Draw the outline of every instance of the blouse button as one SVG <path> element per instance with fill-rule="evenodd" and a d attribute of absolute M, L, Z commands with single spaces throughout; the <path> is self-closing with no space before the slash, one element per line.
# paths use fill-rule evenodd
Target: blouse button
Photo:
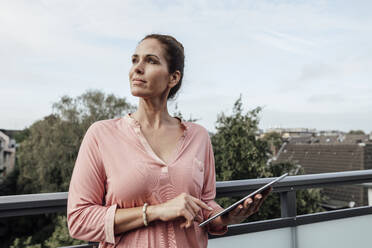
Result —
<path fill-rule="evenodd" d="M 168 172 L 168 168 L 169 167 L 165 166 L 161 168 L 162 173 L 167 173 Z"/>

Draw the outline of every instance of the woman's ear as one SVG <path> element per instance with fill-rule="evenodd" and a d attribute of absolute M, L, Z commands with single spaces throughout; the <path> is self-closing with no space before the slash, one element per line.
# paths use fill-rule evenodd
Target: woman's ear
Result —
<path fill-rule="evenodd" d="M 172 88 L 180 81 L 181 75 L 180 71 L 176 70 L 175 72 L 170 75 L 170 80 L 168 84 L 169 88 Z"/>

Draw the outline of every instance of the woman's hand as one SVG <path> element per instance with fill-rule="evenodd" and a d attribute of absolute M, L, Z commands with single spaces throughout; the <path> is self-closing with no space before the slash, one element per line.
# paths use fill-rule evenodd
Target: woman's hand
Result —
<path fill-rule="evenodd" d="M 185 193 L 181 193 L 177 197 L 166 202 L 158 205 L 149 206 L 149 212 L 154 213 L 160 220 L 164 221 L 168 221 L 173 220 L 180 217 L 186 220 L 180 226 L 181 228 L 185 227 L 187 228 L 192 225 L 194 220 L 201 222 L 202 220 L 198 214 L 202 209 L 213 210 L 209 206 L 200 200 L 192 196 Z"/>
<path fill-rule="evenodd" d="M 234 209 L 227 214 L 223 216 L 221 216 L 222 221 L 224 225 L 237 224 L 243 221 L 248 217 L 253 214 L 257 212 L 265 199 L 266 199 L 269 193 L 270 193 L 272 189 L 270 186 L 270 188 L 262 192 L 262 194 L 256 194 L 253 199 L 249 198 L 245 200 L 243 204 L 240 204 Z"/>

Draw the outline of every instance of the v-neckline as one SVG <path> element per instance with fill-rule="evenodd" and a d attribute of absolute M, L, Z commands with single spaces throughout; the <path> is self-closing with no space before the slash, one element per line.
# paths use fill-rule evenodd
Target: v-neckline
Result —
<path fill-rule="evenodd" d="M 130 121 L 134 124 L 135 131 L 139 137 L 140 140 L 143 146 L 149 155 L 151 156 L 158 162 L 164 166 L 168 166 L 173 164 L 176 161 L 177 157 L 186 135 L 187 127 L 180 118 L 176 117 L 179 121 L 180 126 L 183 130 L 183 134 L 179 138 L 176 144 L 175 150 L 174 148 L 168 162 L 166 162 L 157 155 L 153 149 L 144 135 L 141 129 L 140 123 L 132 117 L 130 113 L 128 113 L 127 116 Z"/>
<path fill-rule="evenodd" d="M 171 153 L 171 156 L 169 157 L 169 161 L 167 162 L 162 159 L 156 154 L 154 150 L 151 146 L 141 131 L 141 134 L 140 134 L 142 137 L 141 141 L 148 153 L 150 153 L 151 156 L 159 162 L 163 164 L 164 166 L 168 166 L 174 163 L 174 161 L 175 161 L 182 143 L 183 143 L 184 138 L 183 134 L 178 140 L 176 146 Z"/>

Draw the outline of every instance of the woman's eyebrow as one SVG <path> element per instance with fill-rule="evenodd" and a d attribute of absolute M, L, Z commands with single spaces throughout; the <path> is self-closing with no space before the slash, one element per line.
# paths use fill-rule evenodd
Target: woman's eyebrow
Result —
<path fill-rule="evenodd" d="M 157 55 L 153 54 L 147 54 L 146 57 L 152 57 L 150 56 L 156 57 L 159 61 L 160 59 Z"/>
<path fill-rule="evenodd" d="M 159 61 L 160 59 L 157 55 L 153 54 L 146 54 L 145 57 L 152 57 L 152 56 L 157 58 Z M 132 58 L 137 58 L 140 56 L 138 54 L 134 54 L 133 53 Z"/>

